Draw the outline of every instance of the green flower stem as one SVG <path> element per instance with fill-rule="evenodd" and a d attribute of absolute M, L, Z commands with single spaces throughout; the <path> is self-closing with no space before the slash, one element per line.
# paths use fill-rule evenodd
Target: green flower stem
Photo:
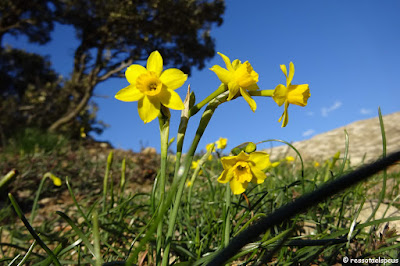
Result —
<path fill-rule="evenodd" d="M 36 211 L 39 198 L 41 190 L 42 190 L 44 183 L 47 177 L 48 176 L 44 175 L 40 182 L 38 190 L 37 190 L 35 198 L 33 204 L 30 217 L 29 220 L 30 223 L 32 224 L 36 215 Z"/>
<path fill-rule="evenodd" d="M 230 238 L 231 224 L 230 216 L 231 204 L 231 190 L 229 184 L 226 184 L 225 199 L 225 220 L 224 237 L 223 241 L 224 245 L 224 248 L 228 246 Z"/>
<path fill-rule="evenodd" d="M 122 161 L 121 168 L 121 174 L 120 187 L 119 185 L 120 190 L 119 195 L 119 202 L 122 202 L 123 198 L 123 194 L 125 189 L 126 179 L 126 159 L 125 157 Z"/>
<path fill-rule="evenodd" d="M 18 171 L 15 169 L 14 169 L 10 171 L 4 176 L 0 179 L 0 192 L 1 192 L 6 189 L 7 186 L 12 182 L 13 182 L 18 174 Z"/>
<path fill-rule="evenodd" d="M 192 191 L 195 179 L 196 179 L 200 172 L 203 165 L 211 154 L 215 146 L 214 142 L 212 145 L 207 151 L 201 158 L 199 161 L 198 166 L 195 170 L 190 180 L 191 184 L 189 188 L 188 199 L 187 198 L 188 204 L 188 211 L 190 217 L 191 209 L 191 199 Z"/>
<path fill-rule="evenodd" d="M 169 117 L 165 115 L 162 111 L 159 117 L 160 134 L 161 146 L 161 158 L 159 191 L 159 204 L 163 205 L 165 196 L 166 175 L 168 149 L 169 137 Z M 157 254 L 156 259 L 158 263 L 161 259 L 161 250 L 163 239 L 162 227 L 163 225 L 163 219 L 161 219 L 158 225 L 157 230 Z"/>
<path fill-rule="evenodd" d="M 95 265 L 97 266 L 101 266 L 103 262 L 102 260 L 100 248 L 100 236 L 99 232 L 98 215 L 97 211 L 95 210 L 92 215 L 92 220 L 93 236 L 94 248 L 96 260 L 95 258 Z"/>
<path fill-rule="evenodd" d="M 252 96 L 257 96 L 272 97 L 274 92 L 274 90 L 259 90 L 255 91 L 249 91 L 249 94 Z"/>
<path fill-rule="evenodd" d="M 163 266 L 167 266 L 169 259 L 169 252 L 176 220 L 186 179 L 188 175 L 194 154 L 197 148 L 199 142 L 214 112 L 217 107 L 226 100 L 228 94 L 227 92 L 222 94 L 218 94 L 219 96 L 210 101 L 206 109 L 203 114 L 201 119 L 193 141 L 189 150 L 185 158 L 183 173 L 180 177 L 178 170 L 179 185 L 172 211 L 170 215 L 167 234 L 166 237 L 166 243 L 162 263 Z M 221 85 L 217 91 L 223 87 Z"/>
<path fill-rule="evenodd" d="M 174 181 L 177 177 L 179 168 L 180 168 L 180 163 L 182 152 L 183 144 L 186 131 L 189 119 L 189 117 L 187 113 L 185 114 L 183 113 L 181 117 L 181 120 L 179 126 L 177 138 L 177 143 L 176 158 L 174 176 Z"/>
<path fill-rule="evenodd" d="M 39 197 L 45 181 L 47 179 L 45 178 L 50 178 L 51 174 L 52 173 L 49 172 L 45 173 L 40 182 L 38 190 L 37 190 L 35 198 L 33 204 L 29 221 L 32 224 L 36 215 L 36 213 Z"/>
<path fill-rule="evenodd" d="M 218 88 L 217 90 L 216 90 L 202 101 L 199 103 L 193 106 L 189 111 L 189 117 L 190 117 L 194 115 L 204 106 L 212 100 L 227 90 L 228 88 L 226 85 L 222 83 Z"/>
<path fill-rule="evenodd" d="M 106 206 L 107 191 L 108 179 L 112 162 L 113 158 L 113 152 L 111 151 L 108 156 L 107 160 L 107 164 L 105 174 L 103 181 L 103 204 L 102 211 L 105 212 Z"/>

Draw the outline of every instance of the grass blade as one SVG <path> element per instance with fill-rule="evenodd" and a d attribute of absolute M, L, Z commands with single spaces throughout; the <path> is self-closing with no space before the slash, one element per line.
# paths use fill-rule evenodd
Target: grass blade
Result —
<path fill-rule="evenodd" d="M 17 266 L 21 266 L 24 265 L 24 264 L 31 254 L 36 244 L 36 240 L 34 240 L 29 249 L 21 261 L 19 262 Z"/>
<path fill-rule="evenodd" d="M 89 250 L 96 259 L 95 250 L 93 246 L 90 242 L 88 238 L 86 236 L 75 224 L 66 214 L 60 211 L 56 211 L 56 213 L 62 217 L 72 228 L 76 233 L 82 240 L 85 245 Z"/>
<path fill-rule="evenodd" d="M 55 265 L 60 266 L 62 266 L 61 265 L 57 258 L 54 254 L 41 239 L 35 231 L 31 226 L 26 218 L 23 213 L 15 199 L 10 192 L 8 195 L 11 202 L 19 218 L 21 219 L 25 226 L 33 237 L 51 258 Z"/>

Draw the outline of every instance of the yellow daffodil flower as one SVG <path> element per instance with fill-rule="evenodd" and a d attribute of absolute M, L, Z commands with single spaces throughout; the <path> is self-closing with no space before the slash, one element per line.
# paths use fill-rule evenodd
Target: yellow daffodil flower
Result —
<path fill-rule="evenodd" d="M 62 184 L 62 182 L 60 178 L 51 173 L 50 173 L 49 177 L 51 178 L 49 179 L 52 179 L 54 185 L 57 186 L 61 186 Z"/>
<path fill-rule="evenodd" d="M 226 148 L 228 139 L 226 138 L 224 138 L 220 137 L 218 141 L 215 142 L 217 149 L 221 149 L 221 150 Z"/>
<path fill-rule="evenodd" d="M 290 156 L 288 156 L 284 159 L 286 159 L 286 161 L 291 162 L 295 160 L 294 157 Z"/>
<path fill-rule="evenodd" d="M 83 127 L 81 127 L 80 130 L 80 134 L 81 138 L 86 138 L 87 136 L 85 132 L 85 128 Z"/>
<path fill-rule="evenodd" d="M 231 156 L 220 158 L 224 169 L 222 173 L 218 178 L 218 182 L 223 183 L 230 182 L 230 187 L 233 193 L 237 195 L 243 193 L 247 187 L 249 182 L 260 184 L 264 182 L 266 175 L 263 170 L 270 167 L 271 163 L 269 159 L 269 154 L 262 152 L 255 152 L 248 154 L 242 151 L 236 156 Z"/>
<path fill-rule="evenodd" d="M 294 65 L 291 61 L 290 64 L 289 74 L 287 73 L 287 69 L 285 65 L 279 65 L 282 71 L 286 77 L 286 86 L 280 83 L 275 89 L 272 97 L 276 103 L 280 106 L 284 104 L 284 111 L 282 115 L 277 122 L 282 122 L 282 127 L 286 126 L 288 122 L 288 110 L 289 104 L 293 104 L 298 105 L 303 107 L 307 105 L 308 98 L 310 97 L 309 84 L 295 85 L 291 85 L 295 70 Z"/>
<path fill-rule="evenodd" d="M 194 170 L 199 167 L 199 164 L 200 160 L 196 160 L 198 161 L 192 161 L 191 168 L 191 169 L 195 169 Z M 200 175 L 203 173 L 201 169 L 199 172 Z"/>
<path fill-rule="evenodd" d="M 218 53 L 222 58 L 226 65 L 226 69 L 225 69 L 218 65 L 214 65 L 210 70 L 216 73 L 221 82 L 227 85 L 229 90 L 229 95 L 227 99 L 228 101 L 235 97 L 240 91 L 240 93 L 249 105 L 253 113 L 256 109 L 256 103 L 251 97 L 248 91 L 258 90 L 259 88 L 257 84 L 259 76 L 253 69 L 251 65 L 248 61 L 241 63 L 241 61 L 237 59 L 231 63 L 230 59 L 222 53 Z"/>
<path fill-rule="evenodd" d="M 146 123 L 150 122 L 156 118 L 159 115 L 161 104 L 168 108 L 176 110 L 181 110 L 185 108 L 179 95 L 174 90 L 182 86 L 187 79 L 187 75 L 180 70 L 175 68 L 168 69 L 163 72 L 163 59 L 158 51 L 153 51 L 148 58 L 146 68 L 140 65 L 135 64 L 128 67 L 125 73 L 126 78 L 130 84 L 129 86 L 119 91 L 115 96 L 116 99 L 127 102 L 138 101 L 138 110 L 140 118 Z"/>
<path fill-rule="evenodd" d="M 206 145 L 206 150 L 208 150 L 206 151 L 211 150 L 211 152 L 215 152 L 216 151 L 215 146 L 213 147 L 211 146 L 216 145 L 214 143 L 210 143 Z"/>
<path fill-rule="evenodd" d="M 271 166 L 273 168 L 274 168 L 280 165 L 280 163 L 278 160 L 277 162 L 273 162 Z"/>
<path fill-rule="evenodd" d="M 320 163 L 315 161 L 314 164 L 315 169 L 316 168 L 320 166 Z"/>

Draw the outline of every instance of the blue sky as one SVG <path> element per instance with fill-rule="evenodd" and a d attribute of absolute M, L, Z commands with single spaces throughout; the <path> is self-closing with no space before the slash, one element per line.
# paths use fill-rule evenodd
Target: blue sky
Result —
<path fill-rule="evenodd" d="M 309 84 L 311 96 L 306 107 L 290 105 L 289 110 L 289 124 L 284 129 L 277 121 L 283 111 L 271 98 L 256 97 L 257 109 L 254 114 L 242 97 L 219 106 L 200 143 L 199 149 L 204 149 L 205 145 L 222 137 L 228 138 L 228 149 L 247 141 L 256 142 L 272 138 L 281 139 L 291 142 L 302 140 L 358 120 L 376 116 L 379 105 L 383 114 L 389 114 L 400 110 L 400 86 L 397 80 L 400 72 L 400 19 L 398 15 L 400 8 L 400 1 L 394 0 L 379 1 L 373 0 L 333 1 L 241 1 L 227 0 L 223 26 L 212 29 L 211 34 L 216 40 L 216 50 L 234 59 L 248 60 L 259 75 L 259 88 L 264 89 L 273 89 L 279 84 L 285 84 L 285 78 L 278 65 L 293 62 L 296 70 L 292 84 Z M 101 136 L 93 135 L 96 139 L 110 141 L 115 147 L 139 151 L 142 146 L 152 146 L 159 149 L 158 122 L 155 120 L 148 124 L 144 124 L 137 114 L 137 102 L 127 103 L 114 99 L 114 94 L 129 84 L 125 79 L 113 79 L 100 84 L 95 91 L 95 95 L 108 97 L 92 97 L 99 106 L 98 118 L 111 126 Z M 55 69 L 64 76 L 68 76 L 72 68 L 72 55 L 77 44 L 72 28 L 58 25 L 54 33 L 52 42 L 45 46 L 29 45 L 23 37 L 16 39 L 7 35 L 3 41 L 3 46 L 8 44 L 30 51 L 49 55 Z M 183 99 L 189 83 L 199 101 L 215 90 L 221 84 L 216 75 L 208 69 L 216 64 L 224 66 L 222 59 L 217 54 L 202 71 L 193 70 L 192 75 L 178 92 Z M 189 121 L 188 135 L 185 142 L 186 150 L 196 130 L 201 112 Z M 181 111 L 172 111 L 171 137 L 176 136 Z"/>

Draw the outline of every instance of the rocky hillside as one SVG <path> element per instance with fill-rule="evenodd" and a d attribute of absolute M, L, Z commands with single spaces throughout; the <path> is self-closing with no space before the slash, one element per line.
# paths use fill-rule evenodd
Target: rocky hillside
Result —
<path fill-rule="evenodd" d="M 315 160 L 320 162 L 332 157 L 338 150 L 343 154 L 345 147 L 345 134 L 344 130 L 348 131 L 349 139 L 349 155 L 352 165 L 356 165 L 360 163 L 365 155 L 365 163 L 376 159 L 382 155 L 382 139 L 379 118 L 374 118 L 357 121 L 345 126 L 315 136 L 310 139 L 292 143 L 299 151 L 305 160 Z M 388 115 L 383 116 L 384 125 L 386 134 L 387 144 L 387 153 L 400 150 L 400 112 L 396 112 Z M 266 150 L 271 154 L 271 159 L 274 160 L 289 155 L 296 156 L 294 151 L 285 145 Z"/>

